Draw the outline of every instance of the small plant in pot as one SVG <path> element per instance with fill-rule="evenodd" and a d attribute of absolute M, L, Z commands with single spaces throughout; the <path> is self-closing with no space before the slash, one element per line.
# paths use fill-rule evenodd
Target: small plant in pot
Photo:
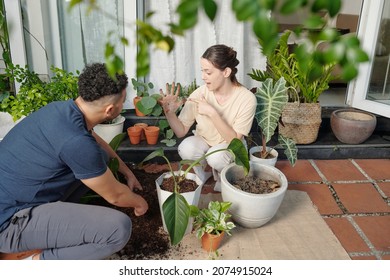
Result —
<path fill-rule="evenodd" d="M 133 99 L 136 112 L 136 115 L 141 116 L 160 116 L 163 112 L 162 108 L 158 101 L 161 97 L 161 95 L 157 93 L 151 93 L 150 90 L 153 90 L 154 86 L 152 82 L 146 83 L 137 81 L 136 79 L 132 78 L 133 89 L 136 90 L 137 96 Z"/>
<path fill-rule="evenodd" d="M 181 160 L 179 171 L 174 171 L 169 160 L 164 154 L 164 150 L 160 148 L 147 156 L 139 165 L 156 157 L 161 157 L 167 162 L 170 172 L 165 173 L 156 180 L 157 193 L 159 197 L 161 214 L 162 214 L 164 226 L 169 233 L 171 244 L 175 245 L 179 243 L 187 232 L 190 232 L 192 228 L 192 223 L 189 223 L 191 214 L 191 211 L 197 211 L 191 205 L 197 206 L 199 201 L 202 183 L 200 179 L 195 174 L 190 172 L 193 167 L 197 165 L 208 156 L 215 153 L 223 151 L 228 151 L 234 155 L 235 164 L 242 167 L 247 173 L 249 169 L 249 161 L 247 151 L 242 141 L 234 138 L 226 149 L 220 149 L 209 153 L 196 160 Z M 183 187 L 183 183 L 188 183 L 188 178 L 198 185 L 195 190 L 188 192 L 182 192 Z M 170 191 L 160 192 L 163 183 L 164 185 L 169 179 Z M 184 171 L 183 166 L 188 166 Z"/>
<path fill-rule="evenodd" d="M 233 203 L 225 201 L 224 202 L 216 201 L 210 201 L 207 208 L 200 209 L 196 209 L 194 216 L 194 221 L 193 223 L 197 238 L 202 239 L 202 248 L 209 252 L 212 251 L 216 251 L 219 247 L 221 242 L 226 232 L 227 235 L 231 235 L 230 231 L 235 228 L 235 224 L 229 220 L 231 216 L 227 211 Z"/>
<path fill-rule="evenodd" d="M 249 151 L 251 160 L 259 160 L 263 163 L 273 165 L 275 165 L 278 154 L 275 148 L 279 146 L 284 149 L 284 152 L 291 165 L 294 165 L 297 159 L 297 148 L 294 141 L 290 138 L 287 138 L 281 135 L 278 136 L 278 144 L 273 147 L 266 146 L 273 136 L 278 125 L 284 107 L 288 101 L 287 89 L 285 79 L 282 77 L 277 80 L 275 84 L 273 83 L 273 79 L 269 78 L 262 82 L 255 93 L 257 104 L 255 115 L 256 120 L 261 132 L 261 137 L 262 145 L 253 147 Z M 255 154 L 260 156 L 256 158 Z"/>

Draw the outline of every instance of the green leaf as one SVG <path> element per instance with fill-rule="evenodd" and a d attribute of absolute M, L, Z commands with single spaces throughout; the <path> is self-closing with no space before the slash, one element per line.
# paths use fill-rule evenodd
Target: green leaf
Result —
<path fill-rule="evenodd" d="M 255 115 L 257 122 L 260 127 L 263 134 L 266 142 L 269 142 L 274 133 L 279 121 L 284 106 L 288 103 L 287 87 L 285 86 L 286 82 L 282 76 L 274 85 L 273 83 L 273 79 L 269 78 L 266 81 L 262 82 L 260 87 L 258 87 L 256 94 L 257 103 L 257 107 Z"/>
<path fill-rule="evenodd" d="M 229 144 L 227 148 L 228 149 L 234 154 L 235 158 L 235 163 L 238 165 L 243 167 L 245 175 L 249 173 L 250 168 L 248 154 L 247 150 L 242 141 L 236 138 L 234 138 Z"/>
<path fill-rule="evenodd" d="M 280 11 L 283 14 L 291 14 L 297 11 L 304 5 L 306 1 L 304 0 L 287 0 L 289 1 L 284 1 L 283 5 L 281 6 Z"/>
<path fill-rule="evenodd" d="M 233 0 L 232 3 L 232 8 L 233 10 L 236 14 L 236 18 L 240 21 L 244 21 L 249 20 L 249 19 L 254 17 L 258 9 L 256 1 L 248 0 Z"/>
<path fill-rule="evenodd" d="M 279 134 L 278 138 L 278 142 L 284 150 L 284 153 L 292 166 L 294 166 L 296 162 L 297 158 L 298 148 L 297 150 L 296 143 L 291 138 L 287 138 L 280 134 Z"/>
<path fill-rule="evenodd" d="M 177 193 L 172 193 L 163 204 L 162 208 L 163 210 L 163 215 L 164 219 L 170 238 L 172 246 L 178 244 L 182 239 L 185 233 L 189 220 L 191 210 L 189 205 L 185 198 L 181 194 Z"/>
<path fill-rule="evenodd" d="M 203 6 L 206 14 L 209 18 L 212 22 L 213 21 L 216 15 L 217 11 L 217 6 L 214 0 L 203 0 Z"/>
<path fill-rule="evenodd" d="M 332 18 L 336 16 L 339 12 L 341 8 L 342 5 L 341 0 L 333 0 L 331 1 L 327 1 L 328 7 L 327 11 L 328 9 L 329 14 Z"/>
<path fill-rule="evenodd" d="M 111 140 L 109 144 L 111 148 L 115 151 L 117 150 L 120 144 L 126 136 L 127 134 L 128 133 L 125 132 L 121 133 L 117 135 Z"/>
<path fill-rule="evenodd" d="M 353 80 L 356 76 L 357 78 L 358 71 L 357 67 L 353 64 L 352 63 L 348 63 L 348 64 L 343 65 L 342 70 L 342 72 L 341 76 L 344 80 L 349 81 Z"/>
<path fill-rule="evenodd" d="M 163 148 L 158 148 L 158 149 L 154 151 L 144 158 L 140 164 L 142 165 L 143 163 L 152 159 L 156 157 L 164 157 L 164 152 Z"/>

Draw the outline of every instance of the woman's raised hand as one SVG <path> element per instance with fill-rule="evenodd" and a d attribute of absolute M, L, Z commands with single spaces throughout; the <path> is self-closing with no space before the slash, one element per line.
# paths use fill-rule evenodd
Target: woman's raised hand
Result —
<path fill-rule="evenodd" d="M 171 112 L 175 113 L 180 106 L 185 102 L 179 98 L 180 88 L 180 84 L 177 84 L 176 93 L 175 90 L 175 84 L 173 81 L 171 88 L 170 90 L 168 82 L 166 85 L 166 90 L 165 94 L 160 88 L 160 95 L 163 97 L 159 99 L 159 101 L 165 113 L 171 113 Z"/>

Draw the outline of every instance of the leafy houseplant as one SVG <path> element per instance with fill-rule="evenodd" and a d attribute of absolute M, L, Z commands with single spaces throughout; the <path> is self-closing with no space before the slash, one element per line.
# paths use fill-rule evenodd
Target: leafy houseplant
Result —
<path fill-rule="evenodd" d="M 193 222 L 196 233 L 197 238 L 202 239 L 202 246 L 205 250 L 210 251 L 214 251 L 218 248 L 219 244 L 223 237 L 226 232 L 227 235 L 231 235 L 230 231 L 235 227 L 234 223 L 228 220 L 232 216 L 226 212 L 230 207 L 232 203 L 230 202 L 210 201 L 207 208 L 200 209 L 196 209 L 193 214 L 194 216 L 194 222 Z M 219 242 L 213 238 L 207 239 L 208 235 L 220 236 Z M 207 244 L 205 240 L 212 240 L 211 244 Z"/>
<path fill-rule="evenodd" d="M 28 67 L 23 68 L 18 65 L 14 66 L 13 65 L 6 69 L 6 74 L 12 82 L 15 81 L 21 83 L 19 93 L 15 95 L 11 95 L 7 98 L 3 99 L 1 105 L 1 110 L 9 113 L 13 116 L 14 120 L 20 119 L 22 116 L 26 116 L 46 105 L 51 102 L 56 101 L 60 101 L 77 98 L 78 94 L 78 77 L 71 72 L 67 72 L 59 68 L 51 67 L 51 69 L 54 73 L 54 76 L 47 82 L 41 80 L 35 72 L 28 70 Z"/>
<path fill-rule="evenodd" d="M 261 158 L 266 159 L 271 149 L 267 149 L 267 144 L 271 139 L 274 134 L 277 127 L 284 107 L 287 103 L 288 100 L 286 83 L 283 76 L 276 81 L 275 86 L 273 83 L 273 79 L 267 78 L 257 89 L 255 94 L 257 101 L 255 116 L 257 123 L 261 130 L 262 147 L 260 153 Z M 297 159 L 297 149 L 295 143 L 292 139 L 279 135 L 278 138 L 278 145 L 284 149 L 284 152 L 291 165 L 294 165 Z"/>
<path fill-rule="evenodd" d="M 161 105 L 157 101 L 161 98 L 160 94 L 154 94 L 150 92 L 154 87 L 153 83 L 149 82 L 149 83 L 140 82 L 133 78 L 132 79 L 133 89 L 136 90 L 137 95 L 134 101 L 135 108 L 137 109 L 144 115 L 160 116 L 163 111 Z M 137 98 L 140 100 L 136 103 Z"/>
<path fill-rule="evenodd" d="M 163 158 L 167 163 L 170 170 L 170 174 L 174 182 L 174 190 L 162 205 L 162 215 L 170 237 L 171 243 L 174 245 L 178 244 L 182 239 L 186 231 L 192 211 L 192 212 L 197 210 L 190 206 L 188 202 L 180 192 L 180 183 L 185 180 L 190 170 L 210 155 L 222 151 L 228 151 L 234 155 L 235 163 L 240 166 L 242 166 L 246 173 L 249 171 L 249 161 L 247 151 L 241 140 L 234 138 L 226 149 L 220 149 L 209 153 L 196 160 L 191 161 L 187 160 L 182 160 L 180 163 L 181 166 L 179 171 L 175 172 L 173 170 L 170 161 L 164 154 L 164 150 L 160 148 L 147 156 L 140 164 L 141 165 L 145 162 L 150 160 L 158 156 Z M 189 165 L 186 169 L 182 171 L 183 165 Z"/>

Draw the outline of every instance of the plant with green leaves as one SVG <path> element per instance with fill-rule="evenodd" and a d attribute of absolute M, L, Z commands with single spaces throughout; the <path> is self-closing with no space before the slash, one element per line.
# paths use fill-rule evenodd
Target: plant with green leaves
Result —
<path fill-rule="evenodd" d="M 136 92 L 137 96 L 142 98 L 136 105 L 137 109 L 140 111 L 145 115 L 159 116 L 162 114 L 163 110 L 161 106 L 158 102 L 158 101 L 161 97 L 162 96 L 158 93 L 152 93 L 151 91 L 153 90 L 154 86 L 152 82 L 142 82 L 135 80 L 137 79 L 132 78 L 132 82 L 133 88 Z"/>
<path fill-rule="evenodd" d="M 173 131 L 170 127 L 169 122 L 165 119 L 161 120 L 160 119 L 158 125 L 160 129 L 160 134 L 162 134 L 164 138 L 160 142 L 165 144 L 166 146 L 171 147 L 175 145 L 177 141 L 176 140 L 174 137 L 175 136 Z"/>
<path fill-rule="evenodd" d="M 111 148 L 115 151 L 117 150 L 123 140 L 127 135 L 127 132 L 124 132 L 117 135 L 111 140 L 109 144 Z M 108 161 L 108 166 L 111 171 L 117 180 L 119 180 L 118 172 L 119 168 L 119 162 L 118 158 L 114 157 L 116 158 L 110 158 L 109 163 Z"/>
<path fill-rule="evenodd" d="M 286 31 L 280 37 L 278 44 L 273 53 L 269 54 L 267 57 L 267 66 L 266 70 L 252 69 L 252 73 L 248 75 L 253 79 L 259 81 L 263 81 L 268 78 L 274 79 L 275 81 L 282 77 L 286 80 L 287 87 L 289 88 L 289 102 L 315 103 L 318 102 L 319 97 L 325 90 L 329 88 L 329 82 L 340 77 L 338 77 L 333 75 L 332 71 L 337 65 L 334 61 L 323 59 L 322 66 L 316 65 L 315 61 L 310 59 L 310 57 L 305 60 L 299 59 L 300 50 L 299 49 L 292 53 L 289 48 L 288 41 L 289 38 L 292 33 L 291 31 Z M 364 60 L 364 55 L 359 59 Z M 295 48 L 301 48 L 300 46 Z"/>
<path fill-rule="evenodd" d="M 71 72 L 67 72 L 61 69 L 52 66 L 51 69 L 53 71 L 54 75 L 48 82 L 41 80 L 38 75 L 34 71 L 30 71 L 27 66 L 23 68 L 18 65 L 13 65 L 6 69 L 6 74 L 12 82 L 16 81 L 21 84 L 18 94 L 9 96 L 1 101 L 1 110 L 10 113 L 13 117 L 15 121 L 19 119 L 23 116 L 26 116 L 46 105 L 51 102 L 56 101 L 61 101 L 78 98 L 78 75 L 75 75 Z"/>
<path fill-rule="evenodd" d="M 199 209 L 194 208 L 193 214 L 194 218 L 193 224 L 196 231 L 196 236 L 200 239 L 206 233 L 218 235 L 224 231 L 227 235 L 231 235 L 231 231 L 236 226 L 233 222 L 228 220 L 232 217 L 227 211 L 231 206 L 233 204 L 230 202 L 210 201 L 207 208 Z"/>
<path fill-rule="evenodd" d="M 184 197 L 180 192 L 180 183 L 185 179 L 187 174 L 193 167 L 198 165 L 203 160 L 212 154 L 223 151 L 228 151 L 234 156 L 234 160 L 236 164 L 243 167 L 245 174 L 248 174 L 250 168 L 249 163 L 248 153 L 244 145 L 241 140 L 235 138 L 230 143 L 226 149 L 221 149 L 208 153 L 196 160 L 182 160 L 180 163 L 180 171 L 174 172 L 171 164 L 168 158 L 164 154 L 164 150 L 160 148 L 148 155 L 140 164 L 141 165 L 145 162 L 157 157 L 162 157 L 167 163 L 174 181 L 174 191 L 162 205 L 163 213 L 163 218 L 167 227 L 171 242 L 171 244 L 176 245 L 182 240 L 189 222 L 189 219 L 192 213 L 196 212 L 196 208 L 190 206 Z M 182 166 L 189 166 L 184 170 L 182 170 Z"/>
<path fill-rule="evenodd" d="M 288 101 L 286 82 L 283 77 L 282 77 L 277 80 L 275 84 L 272 78 L 268 78 L 263 82 L 261 82 L 255 94 L 257 101 L 255 116 L 257 123 L 260 128 L 261 132 L 262 143 L 261 158 L 267 158 L 269 153 L 266 148 L 268 143 L 273 136 L 278 125 L 284 107 Z M 284 149 L 284 152 L 291 165 L 294 166 L 297 159 L 297 148 L 294 141 L 279 134 L 278 137 L 278 143 L 277 145 Z"/>

